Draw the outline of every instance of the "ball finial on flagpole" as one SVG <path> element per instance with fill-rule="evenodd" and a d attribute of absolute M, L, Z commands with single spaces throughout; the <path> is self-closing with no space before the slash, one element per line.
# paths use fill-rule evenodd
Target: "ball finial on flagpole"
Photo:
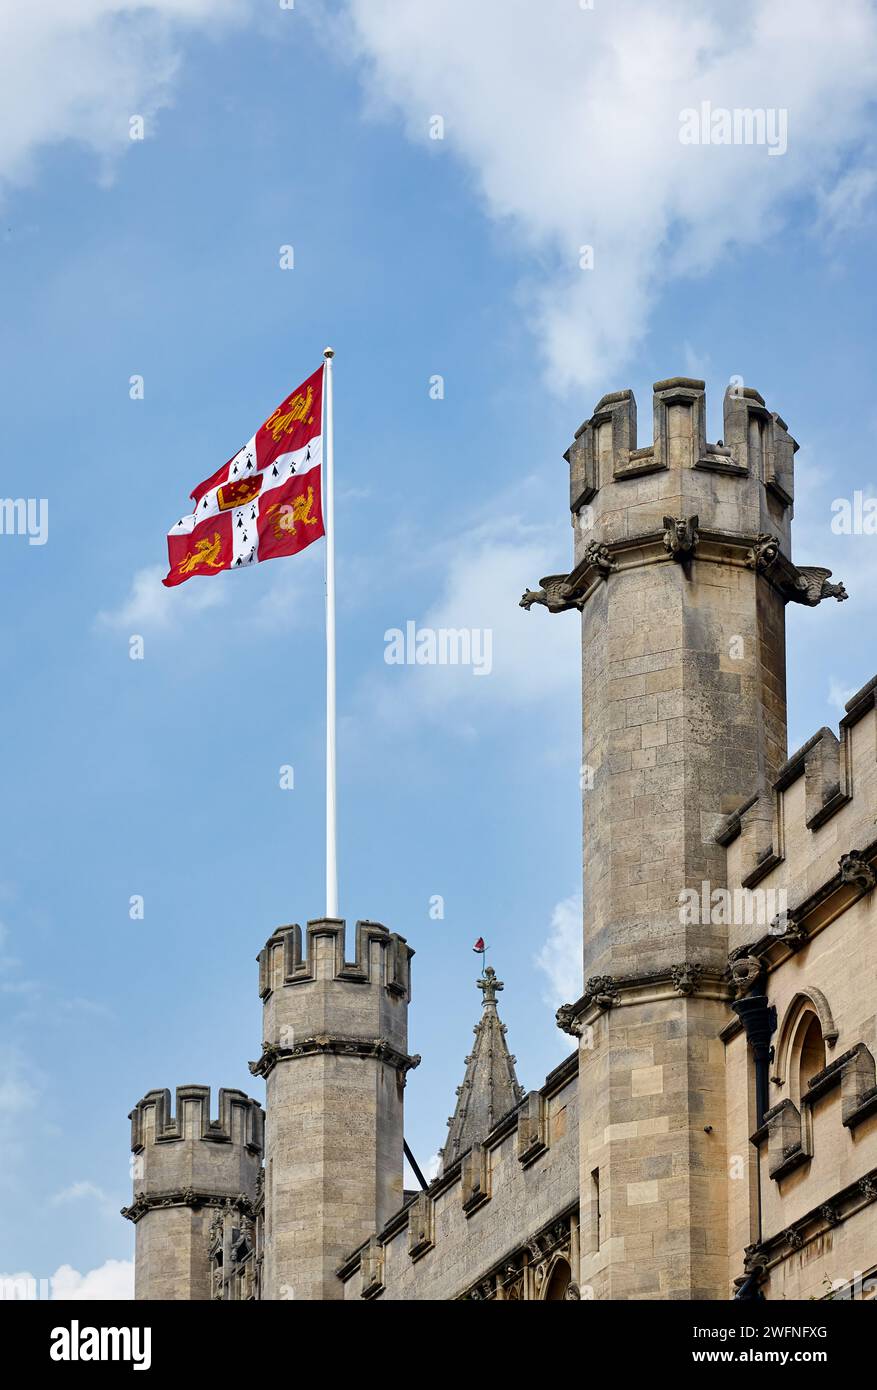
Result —
<path fill-rule="evenodd" d="M 325 347 L 323 354 L 324 358 L 329 359 L 334 358 L 335 354 L 334 348 L 330 347 Z"/>

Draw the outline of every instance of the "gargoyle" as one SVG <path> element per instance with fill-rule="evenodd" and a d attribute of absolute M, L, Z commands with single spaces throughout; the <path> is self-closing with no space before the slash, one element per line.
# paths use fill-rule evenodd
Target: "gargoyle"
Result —
<path fill-rule="evenodd" d="M 588 979 L 585 984 L 584 997 L 604 1009 L 608 1008 L 619 1001 L 620 997 L 614 979 L 609 976 L 595 976 Z"/>
<path fill-rule="evenodd" d="M 583 562 L 593 566 L 605 577 L 613 567 L 613 560 L 608 548 L 605 543 L 594 540 L 589 543 L 585 549 L 583 556 Z"/>
<path fill-rule="evenodd" d="M 583 1033 L 583 1025 L 579 1022 L 574 1004 L 563 1004 L 556 1010 L 556 1021 L 558 1028 L 574 1037 L 581 1037 Z"/>
<path fill-rule="evenodd" d="M 753 546 L 747 553 L 745 562 L 748 567 L 760 571 L 764 571 L 770 568 L 778 559 L 780 551 L 780 543 L 778 538 L 768 533 L 760 533 L 757 537 Z"/>
<path fill-rule="evenodd" d="M 671 976 L 674 989 L 680 994 L 687 997 L 695 992 L 703 972 L 703 967 L 700 963 L 684 962 L 680 964 L 671 966 Z"/>
<path fill-rule="evenodd" d="M 698 541 L 698 527 L 699 519 L 696 515 L 689 518 L 675 518 L 664 515 L 663 522 L 664 528 L 663 543 L 671 557 L 675 560 L 685 562 L 689 560 L 693 554 Z"/>
<path fill-rule="evenodd" d="M 751 947 L 747 946 L 736 950 L 729 959 L 729 964 L 732 982 L 738 998 L 742 997 L 754 986 L 760 982 L 764 973 L 764 965 L 758 958 L 750 954 Z"/>
<path fill-rule="evenodd" d="M 840 603 L 849 597 L 843 584 L 833 584 L 828 582 L 832 573 L 830 569 L 818 567 L 797 567 L 797 573 L 792 587 L 787 590 L 788 597 L 794 601 L 810 606 L 817 606 L 824 598 L 835 597 Z"/>
<path fill-rule="evenodd" d="M 518 605 L 529 610 L 533 604 L 539 604 L 547 607 L 550 612 L 561 612 L 573 607 L 582 608 L 582 597 L 576 594 L 574 586 L 570 584 L 568 575 L 554 575 L 541 578 L 539 590 L 529 590 L 525 591 Z"/>
<path fill-rule="evenodd" d="M 864 893 L 870 892 L 877 883 L 877 875 L 872 867 L 859 850 L 853 850 L 844 854 L 839 861 L 839 866 L 841 881 L 856 886 Z"/>

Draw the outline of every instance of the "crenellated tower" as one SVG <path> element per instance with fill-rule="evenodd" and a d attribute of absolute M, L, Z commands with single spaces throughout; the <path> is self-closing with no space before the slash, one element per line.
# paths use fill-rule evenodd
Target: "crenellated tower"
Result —
<path fill-rule="evenodd" d="M 210 1089 L 204 1085 L 178 1086 L 173 1114 L 169 1090 L 151 1090 L 130 1112 L 134 1201 L 122 1213 L 136 1224 L 135 1297 L 139 1300 L 205 1300 L 214 1297 L 211 1269 L 211 1228 L 219 1212 L 236 1212 L 241 1219 L 252 1219 L 258 1196 L 263 1147 L 263 1113 L 259 1104 L 238 1090 L 220 1089 L 218 1119 L 210 1120 Z"/>
<path fill-rule="evenodd" d="M 559 1014 L 560 1025 L 580 1038 L 582 1284 L 600 1298 L 726 1298 L 726 1174 L 721 1028 L 728 1018 L 728 926 L 679 906 L 694 889 L 725 887 L 725 853 L 715 836 L 728 814 L 775 779 L 786 757 L 785 604 L 847 597 L 827 570 L 794 566 L 790 549 L 795 444 L 785 423 L 752 388 L 729 388 L 724 400 L 724 442 L 706 440 L 704 382 L 676 377 L 653 387 L 654 442 L 638 447 L 634 396 L 626 390 L 603 397 L 567 451 L 576 564 L 569 574 L 548 576 L 520 602 L 582 613 L 583 719 L 584 996 Z"/>
<path fill-rule="evenodd" d="M 280 928 L 259 955 L 260 994 L 264 1002 L 263 1056 L 250 1069 L 267 1080 L 264 1299 L 339 1299 L 344 1291 L 335 1271 L 345 1256 L 382 1226 L 403 1203 L 403 1096 L 406 1074 L 420 1059 L 407 1054 L 407 1025 L 412 951 L 403 938 L 372 922 L 357 922 L 355 961 L 345 960 L 345 923 L 335 918 L 308 922 L 305 954 L 299 925 Z"/>

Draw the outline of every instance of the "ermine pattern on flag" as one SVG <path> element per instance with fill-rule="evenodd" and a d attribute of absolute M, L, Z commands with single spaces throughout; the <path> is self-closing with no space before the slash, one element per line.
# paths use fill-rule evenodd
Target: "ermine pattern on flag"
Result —
<path fill-rule="evenodd" d="M 296 553 L 325 534 L 322 513 L 322 447 L 321 422 L 323 373 L 321 368 L 278 407 L 247 444 L 210 478 L 193 490 L 194 512 L 180 519 L 168 532 L 169 572 L 163 584 L 172 587 L 195 575 L 209 575 Z"/>

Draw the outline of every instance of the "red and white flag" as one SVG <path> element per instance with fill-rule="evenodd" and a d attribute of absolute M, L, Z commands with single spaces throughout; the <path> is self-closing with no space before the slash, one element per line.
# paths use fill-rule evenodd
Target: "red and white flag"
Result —
<path fill-rule="evenodd" d="M 322 488 L 322 417 L 324 368 L 319 369 L 281 403 L 250 439 L 225 465 L 191 492 L 194 512 L 180 519 L 168 533 L 169 573 L 162 583 L 175 586 L 196 575 L 211 575 L 273 558 L 295 554 L 324 535 Z"/>

